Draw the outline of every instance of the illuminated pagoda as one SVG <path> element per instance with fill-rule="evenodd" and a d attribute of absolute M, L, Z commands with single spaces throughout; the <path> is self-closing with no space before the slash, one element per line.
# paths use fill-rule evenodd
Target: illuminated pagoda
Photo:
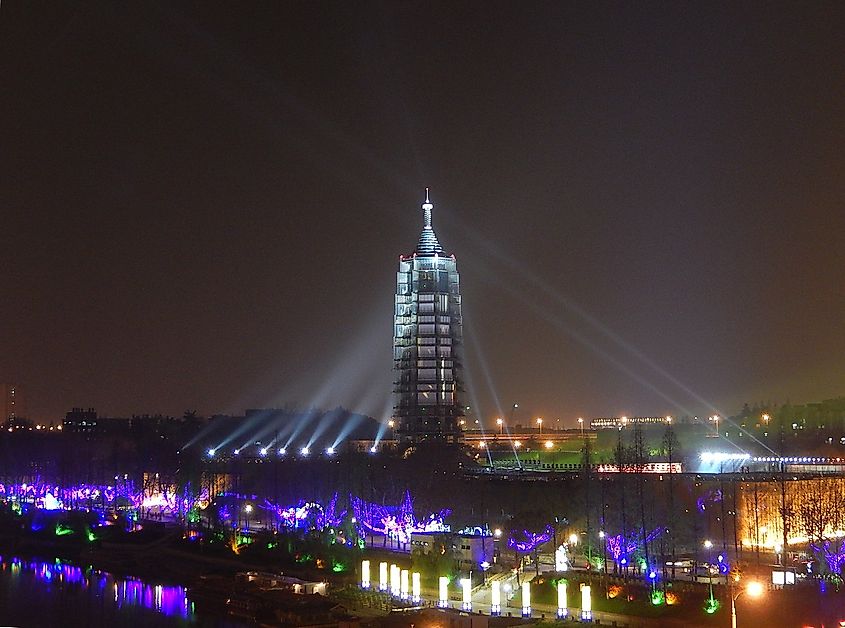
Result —
<path fill-rule="evenodd" d="M 445 253 L 432 227 L 432 204 L 426 187 L 426 198 L 423 204 L 424 226 L 415 250 L 410 255 L 400 256 L 394 312 L 394 380 L 396 433 L 401 439 L 413 441 L 428 440 L 457 441 L 460 436 L 460 421 L 463 416 L 463 408 L 459 396 L 462 391 L 461 362 L 462 325 L 459 280 L 455 257 Z"/>

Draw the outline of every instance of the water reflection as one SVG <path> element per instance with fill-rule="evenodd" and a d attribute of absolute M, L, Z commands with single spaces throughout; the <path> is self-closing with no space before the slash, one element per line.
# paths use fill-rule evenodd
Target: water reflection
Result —
<path fill-rule="evenodd" d="M 151 584 L 135 578 L 121 578 L 88 566 L 82 567 L 57 559 L 53 562 L 6 556 L 0 556 L 0 623 L 12 620 L 18 624 L 38 624 L 59 621 L 64 625 L 112 625 L 120 621 L 134 625 L 157 626 L 182 626 L 186 625 L 231 626 L 231 621 L 213 618 L 198 618 L 188 598 L 186 587 Z"/>

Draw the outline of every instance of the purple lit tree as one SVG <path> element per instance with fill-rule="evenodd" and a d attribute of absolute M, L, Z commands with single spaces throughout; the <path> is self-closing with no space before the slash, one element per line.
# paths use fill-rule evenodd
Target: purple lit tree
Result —
<path fill-rule="evenodd" d="M 359 531 L 359 535 L 363 536 L 366 532 L 378 534 L 382 534 L 387 538 L 397 539 L 401 543 L 409 542 L 411 534 L 418 532 L 448 532 L 450 528 L 443 521 L 452 512 L 446 508 L 438 513 L 432 513 L 427 518 L 419 520 L 415 517 L 413 509 L 413 499 L 407 490 L 402 501 L 398 506 L 384 506 L 365 501 L 355 496 L 350 496 L 350 501 Z"/>

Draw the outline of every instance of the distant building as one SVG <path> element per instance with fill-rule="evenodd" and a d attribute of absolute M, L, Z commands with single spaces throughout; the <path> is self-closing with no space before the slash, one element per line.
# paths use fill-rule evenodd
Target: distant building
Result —
<path fill-rule="evenodd" d="M 590 422 L 590 429 L 618 429 L 625 426 L 634 425 L 648 426 L 659 425 L 666 425 L 668 417 L 664 416 L 658 417 L 626 417 L 605 417 L 592 419 Z"/>
<path fill-rule="evenodd" d="M 420 553 L 427 554 L 431 553 L 438 554 L 450 549 L 458 562 L 461 570 L 468 571 L 472 570 L 477 572 L 486 569 L 497 561 L 496 545 L 493 536 L 488 533 L 484 535 L 479 527 L 478 534 L 431 532 L 425 532 L 413 533 L 410 538 L 411 550 L 417 549 Z"/>
<path fill-rule="evenodd" d="M 6 383 L 8 384 L 2 384 L 2 390 L 0 390 L 2 394 L 2 418 L 0 418 L 0 423 L 8 423 L 13 424 L 18 420 L 26 417 L 26 412 L 24 406 L 24 401 L 22 388 L 19 385 Z"/>
<path fill-rule="evenodd" d="M 66 413 L 66 416 L 63 422 L 63 431 L 66 433 L 96 433 L 100 431 L 98 428 L 98 418 L 97 413 L 94 408 L 83 409 L 81 408 L 73 408 L 70 412 Z"/>
<path fill-rule="evenodd" d="M 396 434 L 405 441 L 433 440 L 456 441 L 460 436 L 459 420 L 463 417 L 463 407 L 459 398 L 462 387 L 461 361 L 462 327 L 460 286 L 455 257 L 445 253 L 432 227 L 432 205 L 426 189 L 426 198 L 423 204 L 424 226 L 416 248 L 411 254 L 400 256 L 394 309 L 394 381 Z"/>

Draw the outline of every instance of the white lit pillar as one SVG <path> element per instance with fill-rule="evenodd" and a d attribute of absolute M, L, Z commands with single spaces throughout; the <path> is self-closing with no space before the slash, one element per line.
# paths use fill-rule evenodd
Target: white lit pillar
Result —
<path fill-rule="evenodd" d="M 566 580 L 562 579 L 558 581 L 557 588 L 557 596 L 558 600 L 557 605 L 558 605 L 557 614 L 559 618 L 563 618 L 567 616 L 568 612 L 567 584 Z"/>
<path fill-rule="evenodd" d="M 418 604 L 421 600 L 421 577 L 419 572 L 414 572 L 411 574 L 412 586 L 412 601 Z"/>
<path fill-rule="evenodd" d="M 498 580 L 491 582 L 491 615 L 498 616 L 501 612 L 501 595 L 500 582 Z"/>
<path fill-rule="evenodd" d="M 394 564 L 390 564 L 390 591 L 392 596 L 398 597 L 400 594 L 400 568 Z"/>
<path fill-rule="evenodd" d="M 370 589 L 370 560 L 363 560 L 361 564 L 361 585 L 363 589 Z"/>
<path fill-rule="evenodd" d="M 530 582 L 526 580 L 522 584 L 522 613 L 523 617 L 530 617 L 532 613 L 531 608 L 531 603 Z"/>
<path fill-rule="evenodd" d="M 400 575 L 400 594 L 402 600 L 407 600 L 409 597 L 409 570 L 401 570 Z"/>
<path fill-rule="evenodd" d="M 591 594 L 591 586 L 581 583 L 581 599 L 582 597 L 581 606 L 581 617 L 582 621 L 592 621 Z"/>
<path fill-rule="evenodd" d="M 560 572 L 567 571 L 569 566 L 568 563 L 568 558 L 566 549 L 564 545 L 560 545 L 555 551 L 555 571 Z"/>
<path fill-rule="evenodd" d="M 439 595 L 438 606 L 445 609 L 448 605 L 448 582 L 449 582 L 447 577 L 441 576 L 439 579 Z"/>
<path fill-rule="evenodd" d="M 380 562 L 379 567 L 379 591 L 387 591 L 388 587 L 388 564 L 385 562 Z"/>
<path fill-rule="evenodd" d="M 467 611 L 471 611 L 472 607 L 471 594 L 471 581 L 468 577 L 460 581 L 462 588 L 462 609 Z"/>

